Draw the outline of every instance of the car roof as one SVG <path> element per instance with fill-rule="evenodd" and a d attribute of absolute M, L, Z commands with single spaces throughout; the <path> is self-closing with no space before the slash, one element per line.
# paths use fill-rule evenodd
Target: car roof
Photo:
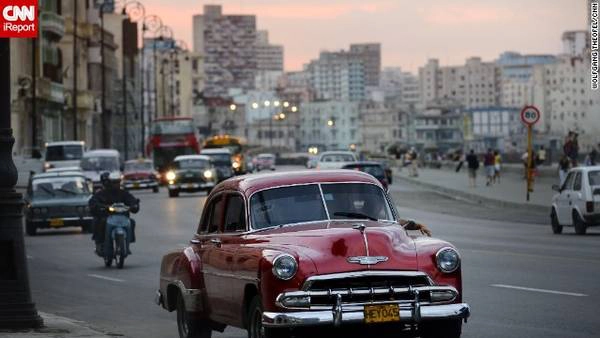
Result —
<path fill-rule="evenodd" d="M 284 172 L 251 174 L 233 177 L 224 181 L 215 187 L 214 191 L 227 190 L 235 190 L 240 191 L 249 197 L 252 193 L 265 189 L 293 185 L 324 183 L 333 183 L 354 182 L 375 184 L 381 186 L 380 182 L 372 176 L 363 172 L 352 170 L 342 170 L 305 170 Z"/>
<path fill-rule="evenodd" d="M 45 143 L 45 147 L 54 146 L 73 145 L 80 145 L 84 146 L 86 142 L 82 141 L 55 141 L 53 142 L 47 142 Z"/>
<path fill-rule="evenodd" d="M 275 155 L 271 153 L 261 153 L 256 156 L 258 157 L 275 157 Z"/>
<path fill-rule="evenodd" d="M 356 154 L 350 151 L 325 151 L 320 154 L 321 156 L 325 155 L 336 154 L 349 154 L 354 156 Z"/>
<path fill-rule="evenodd" d="M 174 161 L 187 160 L 195 160 L 199 159 L 209 161 L 211 160 L 209 156 L 203 155 L 182 155 L 175 157 Z"/>
<path fill-rule="evenodd" d="M 202 149 L 200 153 L 209 155 L 212 154 L 231 154 L 231 151 L 227 148 L 204 148 L 206 149 Z"/>
<path fill-rule="evenodd" d="M 125 164 L 136 163 L 152 163 L 152 161 L 148 159 L 132 159 L 134 160 L 129 160 L 125 161 Z"/>
<path fill-rule="evenodd" d="M 46 173 L 65 172 L 80 172 L 81 170 L 81 168 L 80 167 L 72 166 L 70 167 L 65 167 L 53 168 L 47 169 Z"/>
<path fill-rule="evenodd" d="M 119 156 L 119 152 L 117 150 L 113 149 L 97 149 L 95 150 L 91 150 L 84 153 L 83 157 L 102 156 Z"/>
<path fill-rule="evenodd" d="M 600 170 L 600 165 L 595 165 L 597 166 L 585 166 L 572 168 L 571 171 L 581 171 L 583 172 L 596 171 Z"/>
<path fill-rule="evenodd" d="M 76 171 L 60 171 L 58 172 L 42 173 L 34 175 L 32 178 L 33 180 L 47 178 L 53 178 L 72 177 L 77 177 L 86 178 L 86 177 L 83 173 Z"/>

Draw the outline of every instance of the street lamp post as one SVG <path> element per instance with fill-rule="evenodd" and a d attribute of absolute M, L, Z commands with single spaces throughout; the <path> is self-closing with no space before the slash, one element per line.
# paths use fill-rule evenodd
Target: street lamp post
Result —
<path fill-rule="evenodd" d="M 145 90 L 144 88 L 145 80 L 147 80 L 145 70 L 145 34 L 148 30 L 152 33 L 156 33 L 162 26 L 162 20 L 158 16 L 154 15 L 150 15 L 144 17 L 142 21 L 142 36 L 141 59 L 141 95 L 140 99 L 141 105 L 141 153 L 144 154 L 145 142 L 145 110 Z M 148 119 L 150 124 L 151 115 L 152 114 L 148 113 L 149 118 Z M 153 48 L 155 51 L 155 44 L 153 44 Z M 146 87 L 150 87 L 149 82 Z"/>
<path fill-rule="evenodd" d="M 10 58 L 10 40 L 6 38 L 0 38 L 0 74 L 6 74 L 0 77 L 0 329 L 10 329 L 33 328 L 41 327 L 43 323 L 42 319 L 38 314 L 34 303 L 32 302 L 27 269 L 23 234 L 22 215 L 23 202 L 22 195 L 14 190 L 19 175 L 12 158 L 12 148 L 15 142 L 11 127 L 11 81 L 8 75 L 11 71 Z"/>

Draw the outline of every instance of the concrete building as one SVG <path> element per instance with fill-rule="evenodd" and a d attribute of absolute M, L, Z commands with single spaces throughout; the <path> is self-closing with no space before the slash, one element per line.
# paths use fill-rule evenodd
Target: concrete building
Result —
<path fill-rule="evenodd" d="M 488 108 L 476 108 L 463 111 L 463 119 L 464 123 L 463 136 L 468 148 L 473 149 L 478 153 L 482 153 L 489 149 L 499 150 L 502 154 L 514 143 L 519 149 L 523 149 L 525 139 L 526 129 L 520 119 L 520 109 L 505 107 L 490 107 Z"/>
<path fill-rule="evenodd" d="M 361 139 L 360 132 L 360 125 L 359 104 L 356 102 L 332 100 L 334 101 L 318 101 L 302 103 L 300 107 L 301 116 L 300 114 L 301 149 L 303 150 L 316 146 L 319 151 L 328 150 L 349 150 L 358 145 Z"/>
<path fill-rule="evenodd" d="M 346 51 L 330 52 L 325 51 L 320 53 L 319 58 L 310 62 L 305 68 L 310 77 L 310 82 L 311 86 L 315 91 L 316 98 L 322 100 L 360 101 L 366 97 L 365 86 L 365 75 L 364 64 L 362 58 L 352 53 Z"/>
<path fill-rule="evenodd" d="M 277 90 L 278 95 L 281 100 L 291 102 L 297 105 L 302 102 L 312 101 L 315 96 L 315 92 L 310 83 L 310 74 L 306 71 L 298 71 L 296 72 L 286 72 L 278 79 Z"/>
<path fill-rule="evenodd" d="M 463 148 L 463 132 L 464 118 L 459 109 L 449 109 L 445 107 L 428 107 L 423 111 L 411 117 L 412 128 L 414 129 L 415 137 L 410 143 L 415 145 L 419 151 L 427 153 L 445 153 Z"/>
<path fill-rule="evenodd" d="M 256 67 L 258 71 L 278 71 L 283 72 L 284 66 L 284 49 L 282 45 L 276 45 L 270 44 L 269 39 L 268 31 L 264 30 L 260 30 L 256 32 Z"/>
<path fill-rule="evenodd" d="M 423 107 L 438 99 L 446 99 L 455 100 L 461 103 L 468 108 L 498 106 L 500 99 L 500 69 L 494 62 L 482 62 L 481 58 L 477 57 L 468 58 L 464 66 L 448 66 L 440 67 L 438 59 L 430 59 L 425 66 L 419 68 L 419 80 L 421 103 Z"/>
<path fill-rule="evenodd" d="M 573 57 L 578 56 L 583 56 L 590 48 L 590 34 L 588 30 L 577 30 L 573 31 L 565 31 L 562 36 L 562 44 L 563 48 L 562 53 Z"/>
<path fill-rule="evenodd" d="M 349 52 L 357 56 L 363 61 L 363 65 L 365 76 L 365 86 L 379 86 L 380 82 L 381 62 L 381 43 L 362 43 L 360 44 L 351 44 L 350 47 Z"/>
<path fill-rule="evenodd" d="M 360 128 L 360 142 L 356 147 L 362 151 L 372 153 L 385 153 L 390 146 L 397 143 L 404 144 L 407 142 L 405 124 L 407 120 L 405 111 L 395 104 L 391 104 L 370 101 L 359 104 Z"/>
<path fill-rule="evenodd" d="M 250 90 L 254 88 L 257 69 L 256 42 L 256 17 L 252 15 L 223 15 L 221 5 L 205 5 L 204 14 L 193 16 L 193 51 L 203 56 L 205 76 L 204 97 L 228 97 L 229 88 L 239 88 L 243 90 Z"/>

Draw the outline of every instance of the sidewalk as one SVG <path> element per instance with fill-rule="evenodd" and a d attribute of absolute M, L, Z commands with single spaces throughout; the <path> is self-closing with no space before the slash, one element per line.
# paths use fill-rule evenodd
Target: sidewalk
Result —
<path fill-rule="evenodd" d="M 395 171 L 395 178 L 406 181 L 432 189 L 439 192 L 490 206 L 525 209 L 545 212 L 550 210 L 551 200 L 554 193 L 551 188 L 553 184 L 557 184 L 557 178 L 547 177 L 537 177 L 534 186 L 534 192 L 530 194 L 530 201 L 526 202 L 526 183 L 519 174 L 507 173 L 502 176 L 500 182 L 489 187 L 485 185 L 486 180 L 483 169 L 478 170 L 477 187 L 470 187 L 466 167 L 457 173 L 449 168 L 436 169 L 420 168 L 418 177 L 409 177 L 407 168 Z"/>
<path fill-rule="evenodd" d="M 116 333 L 104 333 L 92 328 L 86 323 L 42 312 L 38 312 L 43 319 L 44 323 L 44 327 L 39 329 L 31 330 L 24 330 L 16 332 L 0 331 L 0 337 L 13 338 L 113 338 L 117 336 L 124 337 L 120 334 Z"/>

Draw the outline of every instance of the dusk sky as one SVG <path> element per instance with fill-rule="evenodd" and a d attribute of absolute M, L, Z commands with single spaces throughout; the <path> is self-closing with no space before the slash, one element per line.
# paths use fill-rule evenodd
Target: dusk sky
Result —
<path fill-rule="evenodd" d="M 285 70 L 298 70 L 310 60 L 316 58 L 320 50 L 336 50 L 348 47 L 349 43 L 380 42 L 382 46 L 382 66 L 398 66 L 414 72 L 430 58 L 438 58 L 442 65 L 461 65 L 468 56 L 480 56 L 486 61 L 493 61 L 501 52 L 509 50 L 525 53 L 545 53 L 556 54 L 561 52 L 561 35 L 564 30 L 586 29 L 586 0 L 431 0 L 427 1 L 391 0 L 224 0 L 220 1 L 194 0 L 143 0 L 147 14 L 157 14 L 174 30 L 176 38 L 185 40 L 192 49 L 192 15 L 202 13 L 203 4 L 221 4 L 225 14 L 256 14 L 258 29 L 268 29 L 272 43 L 285 45 Z"/>

